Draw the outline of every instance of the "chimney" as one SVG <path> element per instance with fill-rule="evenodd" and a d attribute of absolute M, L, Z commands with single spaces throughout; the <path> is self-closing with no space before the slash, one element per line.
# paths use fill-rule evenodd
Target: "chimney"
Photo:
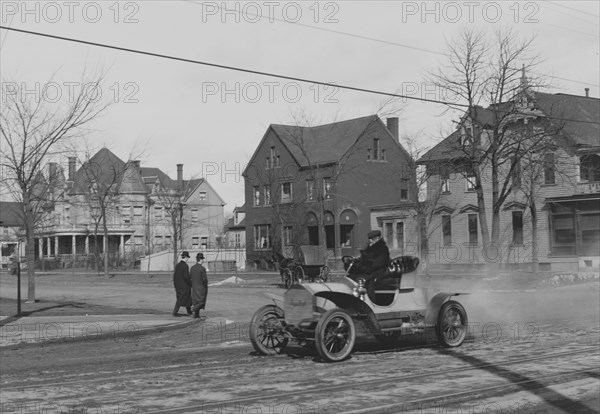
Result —
<path fill-rule="evenodd" d="M 74 181 L 74 177 L 76 168 L 76 157 L 69 157 L 68 160 L 68 181 Z"/>
<path fill-rule="evenodd" d="M 392 118 L 387 118 L 387 127 L 388 129 L 397 140 L 399 140 L 399 135 L 398 118 L 396 117 L 390 117 Z"/>
<path fill-rule="evenodd" d="M 589 97 L 589 90 L 590 90 L 589 88 L 585 88 L 585 97 Z"/>
<path fill-rule="evenodd" d="M 141 164 L 140 160 L 133 160 L 132 162 L 134 166 L 138 171 L 140 170 L 140 166 Z"/>
<path fill-rule="evenodd" d="M 183 176 L 183 164 L 177 164 L 177 181 L 179 188 L 182 188 Z"/>

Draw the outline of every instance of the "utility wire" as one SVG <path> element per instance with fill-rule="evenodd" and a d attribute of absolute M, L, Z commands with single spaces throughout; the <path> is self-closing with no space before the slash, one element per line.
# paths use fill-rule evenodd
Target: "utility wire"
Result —
<path fill-rule="evenodd" d="M 111 45 L 72 38 L 14 28 L 7 27 L 0 25 L 0 29 L 8 30 L 27 34 L 61 40 L 65 41 L 121 51 L 171 60 L 230 70 L 276 78 L 326 86 L 330 87 L 393 97 L 446 105 L 452 107 L 458 107 L 469 108 L 468 104 L 455 103 L 432 99 L 416 97 L 364 88 L 336 84 L 329 82 L 318 81 L 297 77 L 277 74 L 269 72 L 258 71 L 239 67 L 200 61 L 191 59 L 168 55 Z M 561 121 L 595 124 L 600 124 L 600 122 L 546 116 L 547 119 L 562 120 Z M 504 111 L 498 110 L 498 112 L 506 112 Z"/>
<path fill-rule="evenodd" d="M 391 41 L 356 34 L 302 23 L 289 21 L 270 16 L 266 17 L 266 16 L 245 12 L 244 13 L 248 16 L 271 20 L 289 24 L 297 25 L 311 29 L 318 30 L 370 41 L 403 48 L 419 51 L 442 56 L 446 56 L 445 53 L 429 49 L 417 47 Z M 589 86 L 600 87 L 600 84 L 594 84 L 571 79 L 554 76 L 550 76 L 555 79 L 586 85 Z M 594 37 L 600 37 L 596 35 L 571 29 L 561 26 L 548 23 L 543 23 L 550 26 L 572 31 L 576 33 L 582 34 Z M 215 4 L 217 8 L 223 11 L 236 13 L 241 15 L 242 11 L 237 9 L 231 10 Z M 201 4 L 193 0 L 180 0 L 182 2 L 197 6 L 201 6 Z M 539 73 L 531 72 L 532 74 L 539 75 L 544 75 Z"/>

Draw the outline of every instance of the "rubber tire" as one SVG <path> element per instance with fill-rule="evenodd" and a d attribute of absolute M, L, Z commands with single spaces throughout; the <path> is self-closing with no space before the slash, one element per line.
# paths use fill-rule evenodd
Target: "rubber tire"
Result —
<path fill-rule="evenodd" d="M 318 352 L 322 359 L 329 362 L 339 362 L 349 357 L 353 350 L 356 339 L 356 330 L 354 322 L 350 314 L 343 309 L 335 308 L 324 313 L 318 321 L 315 333 L 315 344 Z M 331 352 L 327 347 L 327 342 L 331 337 L 329 334 L 332 328 L 330 325 L 335 319 L 339 319 L 345 323 L 344 336 L 345 342 L 340 350 L 336 352 Z"/>
<path fill-rule="evenodd" d="M 279 320 L 284 314 L 282 309 L 274 305 L 267 305 L 258 309 L 253 316 L 251 320 L 249 330 L 250 340 L 255 351 L 261 355 L 273 355 L 281 353 L 287 344 L 289 339 L 285 333 L 284 329 Z M 275 335 L 265 332 L 265 324 L 267 321 L 276 323 L 272 328 L 281 332 L 281 337 L 275 338 Z M 271 341 L 271 345 L 269 345 L 269 338 Z M 267 343 L 265 344 L 265 339 Z"/>
<path fill-rule="evenodd" d="M 439 343 L 445 347 L 457 347 L 461 345 L 467 336 L 468 326 L 468 321 L 467 314 L 463 306 L 459 303 L 450 299 L 442 305 L 438 314 L 438 318 L 436 326 L 436 335 Z M 457 313 L 460 320 L 460 325 L 454 325 L 451 327 L 446 328 L 445 322 L 449 312 L 452 312 L 456 317 Z M 455 338 L 449 338 L 447 330 L 450 329 L 455 333 L 457 326 L 460 326 L 458 334 Z"/>

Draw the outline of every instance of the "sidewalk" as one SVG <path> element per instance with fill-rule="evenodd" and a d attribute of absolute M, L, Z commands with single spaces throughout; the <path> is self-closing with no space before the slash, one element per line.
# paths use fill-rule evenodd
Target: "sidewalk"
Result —
<path fill-rule="evenodd" d="M 110 339 L 120 342 L 134 341 L 136 336 L 142 333 L 161 331 L 182 327 L 200 321 L 187 316 L 177 318 L 170 315 L 144 314 L 123 314 L 119 315 L 83 315 L 61 316 L 30 316 L 24 317 L 8 316 L 0 316 L 0 347 L 4 347 L 24 343 L 37 343 L 51 341 L 96 341 L 102 339 Z"/>

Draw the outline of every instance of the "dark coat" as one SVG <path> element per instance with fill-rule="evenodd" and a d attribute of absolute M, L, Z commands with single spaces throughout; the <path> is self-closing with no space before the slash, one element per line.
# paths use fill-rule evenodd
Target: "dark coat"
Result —
<path fill-rule="evenodd" d="M 206 300 L 207 296 L 208 284 L 206 269 L 200 263 L 196 263 L 190 270 L 190 274 L 192 283 L 192 289 L 191 293 L 192 297 L 192 301 L 195 308 L 200 309 L 205 309 Z"/>
<path fill-rule="evenodd" d="M 174 286 L 176 291 L 177 303 L 178 306 L 189 307 L 191 306 L 191 280 L 188 266 L 186 262 L 181 261 L 176 265 L 173 277 Z"/>
<path fill-rule="evenodd" d="M 389 250 L 384 240 L 381 239 L 372 245 L 361 251 L 361 256 L 357 264 L 352 269 L 352 273 L 357 274 L 361 274 L 373 277 L 377 275 L 389 265 L 390 259 L 390 255 Z"/>

